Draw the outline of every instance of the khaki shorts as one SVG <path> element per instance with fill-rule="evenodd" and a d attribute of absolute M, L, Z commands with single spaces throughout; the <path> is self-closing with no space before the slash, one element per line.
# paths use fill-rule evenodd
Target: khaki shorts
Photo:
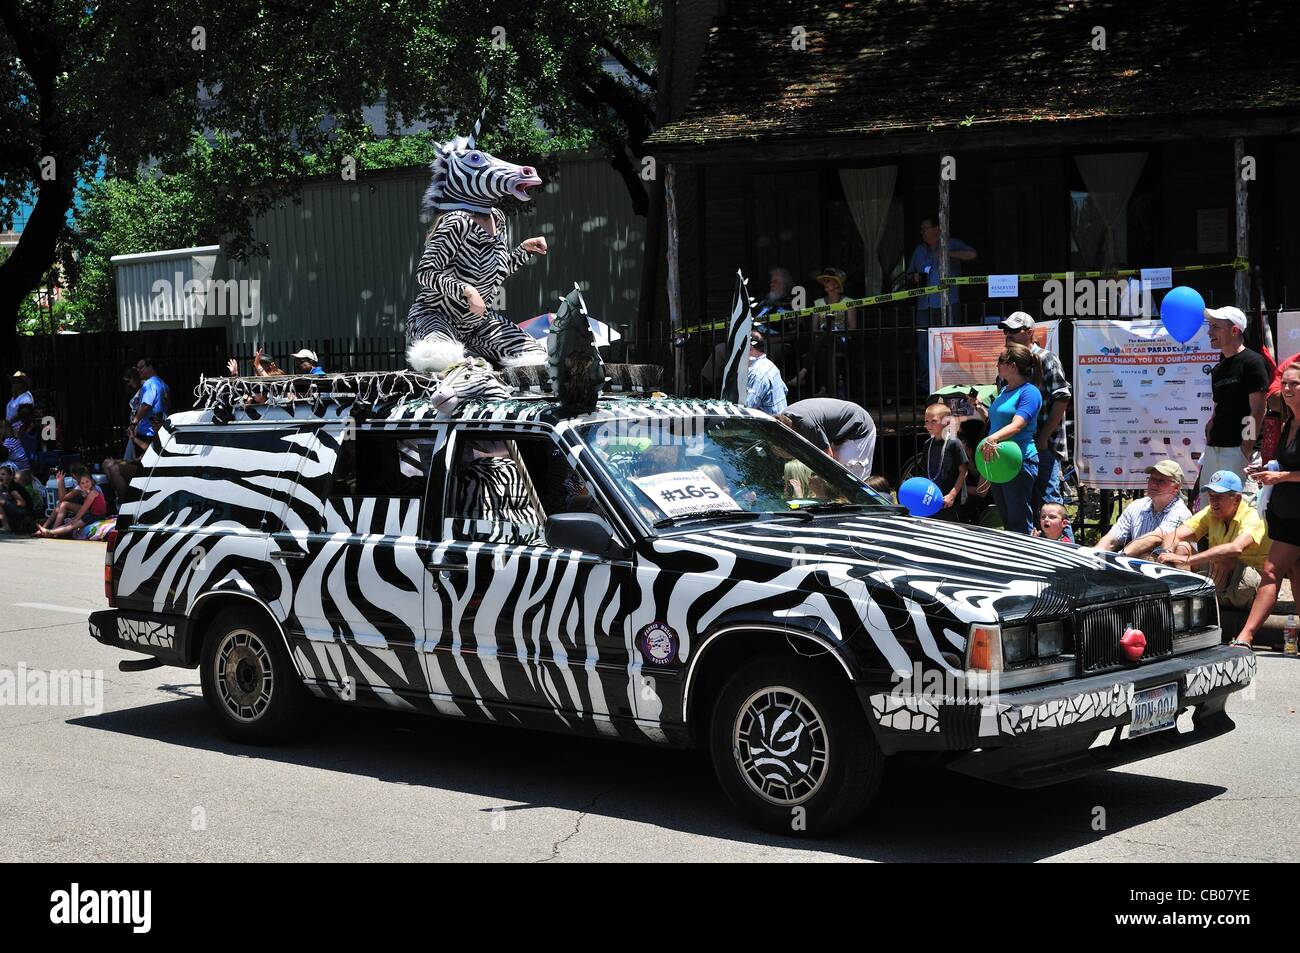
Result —
<path fill-rule="evenodd" d="M 1239 562 L 1222 584 L 1216 583 L 1216 595 L 1221 605 L 1242 610 L 1249 609 L 1253 602 L 1261 581 L 1260 573 L 1252 567 Z M 1211 573 L 1211 567 L 1206 567 L 1199 571 L 1208 577 Z"/>

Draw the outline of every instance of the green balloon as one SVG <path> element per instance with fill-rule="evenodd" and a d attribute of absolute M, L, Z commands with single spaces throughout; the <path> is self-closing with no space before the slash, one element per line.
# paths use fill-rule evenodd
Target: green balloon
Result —
<path fill-rule="evenodd" d="M 1001 441 L 998 445 L 998 452 L 990 462 L 985 459 L 982 450 L 986 440 L 982 440 L 976 448 L 975 455 L 976 466 L 981 475 L 991 482 L 1000 484 L 1010 482 L 1019 474 L 1023 463 L 1023 454 L 1019 445 L 1010 440 Z"/>

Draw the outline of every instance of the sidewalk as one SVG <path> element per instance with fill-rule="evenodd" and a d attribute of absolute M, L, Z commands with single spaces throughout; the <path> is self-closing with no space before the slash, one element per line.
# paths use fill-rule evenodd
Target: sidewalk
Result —
<path fill-rule="evenodd" d="M 1297 612 L 1290 580 L 1285 580 L 1280 587 L 1278 600 L 1272 613 L 1265 622 L 1255 640 L 1256 645 L 1273 647 L 1280 650 L 1283 643 L 1283 632 L 1288 614 Z M 1230 609 L 1221 609 L 1220 616 L 1225 639 L 1230 639 L 1238 633 L 1247 616 L 1247 611 Z"/>

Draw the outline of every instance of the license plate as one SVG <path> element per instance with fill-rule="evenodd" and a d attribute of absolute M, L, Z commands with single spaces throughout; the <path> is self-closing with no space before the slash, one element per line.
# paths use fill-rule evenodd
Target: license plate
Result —
<path fill-rule="evenodd" d="M 1172 683 L 1136 692 L 1133 701 L 1132 718 L 1129 735 L 1131 738 L 1175 727 L 1178 708 L 1178 684 Z"/>

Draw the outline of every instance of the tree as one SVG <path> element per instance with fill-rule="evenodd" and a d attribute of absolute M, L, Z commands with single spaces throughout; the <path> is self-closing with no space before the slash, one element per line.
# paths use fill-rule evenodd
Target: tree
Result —
<path fill-rule="evenodd" d="M 105 162 L 110 174 L 128 176 L 149 163 L 166 173 L 183 165 L 196 133 L 213 142 L 210 201 L 228 252 L 236 257 L 253 250 L 247 228 L 252 216 L 299 187 L 311 156 L 329 155 L 341 136 L 360 134 L 365 107 L 382 102 L 393 127 L 405 119 L 466 128 L 486 105 L 490 117 L 484 148 L 536 145 L 539 118 L 551 136 L 576 140 L 591 130 L 607 150 L 643 210 L 645 191 L 632 161 L 654 122 L 649 103 L 656 9 L 649 0 L 538 0 L 523 6 L 480 0 L 238 0 L 196 8 L 178 0 L 0 0 L 0 158 L 0 219 L 10 219 L 25 197 L 36 201 L 17 247 L 0 266 L 0 365 L 16 361 L 16 322 L 20 304 L 69 244 L 67 217 L 77 188 Z M 607 56 L 622 64 L 631 80 L 611 76 L 602 66 Z"/>

